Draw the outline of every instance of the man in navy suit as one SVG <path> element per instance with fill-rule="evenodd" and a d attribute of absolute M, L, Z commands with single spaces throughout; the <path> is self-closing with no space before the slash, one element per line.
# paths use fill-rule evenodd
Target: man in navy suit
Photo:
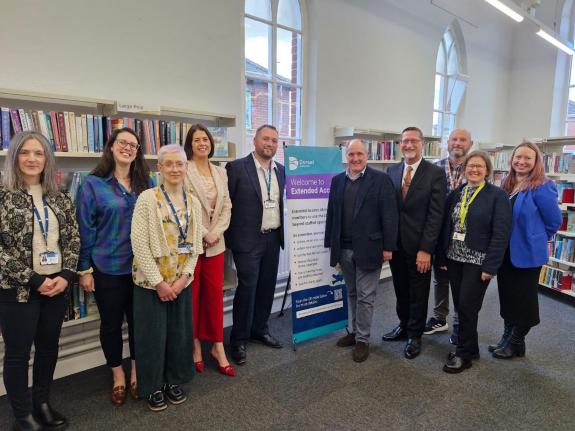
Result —
<path fill-rule="evenodd" d="M 335 266 L 339 264 L 342 270 L 348 294 L 351 332 L 338 340 L 337 345 L 341 347 L 355 346 L 352 355 L 354 362 L 364 362 L 369 354 L 369 340 L 375 299 L 383 262 L 389 260 L 396 249 L 398 220 L 397 204 L 392 183 L 385 173 L 367 167 L 367 149 L 361 140 L 353 139 L 346 148 L 347 170 L 332 179 L 327 212 L 324 245 L 330 249 L 330 265 Z"/>
<path fill-rule="evenodd" d="M 383 336 L 383 341 L 394 341 L 408 339 L 404 352 L 405 358 L 412 359 L 419 355 L 421 348 L 421 337 L 425 327 L 431 275 L 431 261 L 441 229 L 446 192 L 446 177 L 443 169 L 425 160 L 422 155 L 424 140 L 421 130 L 415 127 L 407 127 L 402 133 L 400 148 L 405 160 L 388 168 L 388 173 L 395 187 L 399 211 L 399 243 L 398 251 L 394 253 L 390 264 L 397 301 L 396 309 L 400 322 L 398 326 Z"/>
<path fill-rule="evenodd" d="M 272 308 L 277 278 L 280 248 L 284 247 L 283 224 L 283 197 L 285 181 L 285 171 L 282 165 L 273 161 L 278 145 L 278 133 L 275 127 L 270 125 L 263 125 L 258 128 L 253 140 L 254 152 L 245 157 L 226 164 L 229 192 L 232 205 L 231 221 L 228 229 L 225 233 L 226 244 L 232 251 L 237 273 L 238 282 L 233 305 L 233 325 L 230 338 L 232 359 L 239 365 L 246 363 L 247 345 L 248 340 L 255 340 L 274 348 L 282 348 L 281 343 L 269 333 L 267 322 Z"/>

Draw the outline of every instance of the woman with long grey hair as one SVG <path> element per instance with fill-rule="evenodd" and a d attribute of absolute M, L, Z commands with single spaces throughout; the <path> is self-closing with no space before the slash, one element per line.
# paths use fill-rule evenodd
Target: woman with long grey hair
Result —
<path fill-rule="evenodd" d="M 52 409 L 49 403 L 49 394 L 58 353 L 58 341 L 67 305 L 66 292 L 74 280 L 79 251 L 80 242 L 73 204 L 68 195 L 58 189 L 55 178 L 55 159 L 49 143 L 43 135 L 35 132 L 23 132 L 15 135 L 10 143 L 0 187 L 0 324 L 5 347 L 3 377 L 6 390 L 15 418 L 14 430 L 63 429 L 67 424 L 66 418 Z M 30 395 L 28 387 L 28 365 L 32 343 L 35 347 L 32 390 Z"/>

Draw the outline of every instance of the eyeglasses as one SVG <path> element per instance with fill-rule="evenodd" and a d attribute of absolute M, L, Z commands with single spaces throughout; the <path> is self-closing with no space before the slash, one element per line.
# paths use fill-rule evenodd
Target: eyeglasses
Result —
<path fill-rule="evenodd" d="M 485 165 L 475 164 L 469 164 L 465 167 L 472 170 L 476 169 L 477 170 L 481 170 L 486 169 L 486 167 Z"/>
<path fill-rule="evenodd" d="M 132 150 L 136 151 L 138 150 L 140 146 L 138 143 L 132 142 L 127 141 L 122 139 L 117 139 L 115 142 L 121 147 L 119 148 L 125 149 L 128 147 Z"/>

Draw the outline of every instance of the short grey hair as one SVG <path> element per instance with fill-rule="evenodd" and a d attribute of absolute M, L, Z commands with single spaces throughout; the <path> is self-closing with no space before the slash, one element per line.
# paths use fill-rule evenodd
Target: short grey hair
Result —
<path fill-rule="evenodd" d="M 368 150 L 367 146 L 363 140 L 358 138 L 357 138 L 350 140 L 345 147 L 345 153 L 347 154 L 349 148 L 352 144 L 356 143 L 360 143 L 362 146 L 366 154 L 368 154 Z"/>
<path fill-rule="evenodd" d="M 183 160 L 183 161 L 187 161 L 187 156 L 184 149 L 181 145 L 177 144 L 171 144 L 163 146 L 162 146 L 158 152 L 158 163 L 161 163 L 165 155 L 171 153 L 178 153 L 182 156 Z"/>
<path fill-rule="evenodd" d="M 10 143 L 4 166 L 2 178 L 2 182 L 7 189 L 11 191 L 21 190 L 26 188 L 19 165 L 18 158 L 19 153 L 23 145 L 28 141 L 33 139 L 38 141 L 44 150 L 45 162 L 44 168 L 41 174 L 40 181 L 44 195 L 55 195 L 58 191 L 58 186 L 56 182 L 56 165 L 55 158 L 51 144 L 45 136 L 38 132 L 26 131 L 15 134 Z"/>

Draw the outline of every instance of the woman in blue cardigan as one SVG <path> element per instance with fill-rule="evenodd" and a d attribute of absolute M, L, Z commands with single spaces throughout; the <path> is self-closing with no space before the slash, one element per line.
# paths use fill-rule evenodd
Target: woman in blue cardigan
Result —
<path fill-rule="evenodd" d="M 505 179 L 502 186 L 509 196 L 513 210 L 511 239 L 502 265 L 498 272 L 498 281 L 501 315 L 504 320 L 504 333 L 498 344 L 489 346 L 495 358 L 508 359 L 525 355 L 525 337 L 531 328 L 539 323 L 538 288 L 539 276 L 542 265 L 549 260 L 547 243 L 560 227 L 562 218 L 558 203 L 557 191 L 554 183 L 546 178 L 541 153 L 533 143 L 525 142 L 515 148 L 512 154 L 509 174 Z"/>

